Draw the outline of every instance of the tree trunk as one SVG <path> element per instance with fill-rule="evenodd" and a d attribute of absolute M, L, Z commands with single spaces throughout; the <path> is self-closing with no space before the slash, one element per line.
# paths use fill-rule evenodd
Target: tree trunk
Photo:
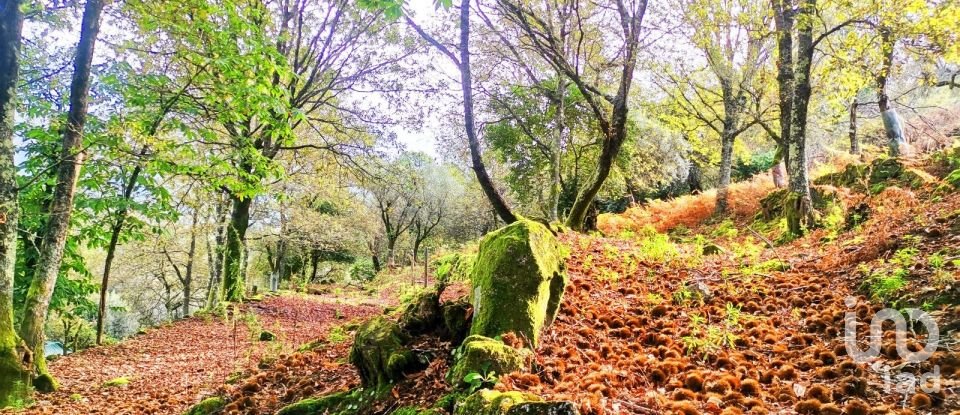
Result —
<path fill-rule="evenodd" d="M 198 209 L 194 208 L 191 227 L 191 234 L 187 262 L 185 268 L 185 274 L 183 282 L 183 296 L 184 300 L 182 308 L 183 317 L 188 317 L 190 314 L 190 302 L 192 295 L 192 288 L 193 272 L 195 261 L 196 252 L 197 230 L 196 230 L 199 214 Z"/>
<path fill-rule="evenodd" d="M 111 230 L 111 236 L 107 250 L 100 290 L 100 300 L 98 309 L 96 331 L 96 344 L 101 346 L 105 319 L 109 280 L 113 262 L 121 233 L 126 219 L 128 210 L 126 205 L 131 199 L 137 181 L 142 170 L 141 166 L 136 166 L 125 184 L 123 192 L 123 205 L 116 214 L 115 223 Z"/>
<path fill-rule="evenodd" d="M 245 236 L 249 223 L 249 216 L 252 199 L 248 197 L 242 198 L 231 196 L 232 206 L 230 221 L 227 226 L 225 247 L 223 259 L 223 297 L 224 301 L 237 302 L 242 301 L 245 291 L 244 258 Z"/>
<path fill-rule="evenodd" d="M 601 152 L 598 162 L 597 168 L 590 183 L 580 191 L 572 207 L 567 220 L 567 226 L 575 230 L 580 231 L 584 230 L 584 226 L 588 211 L 596 196 L 599 192 L 610 172 L 625 137 L 625 130 L 621 129 L 605 140 L 607 142 Z"/>
<path fill-rule="evenodd" d="M 721 160 L 719 174 L 719 182 L 716 199 L 715 215 L 721 216 L 726 214 L 728 210 L 728 193 L 731 177 L 733 151 L 734 137 L 730 127 L 725 126 L 721 139 Z"/>
<path fill-rule="evenodd" d="M 849 107 L 849 128 L 848 132 L 850 144 L 850 154 L 855 155 L 859 155 L 861 152 L 860 145 L 857 134 L 857 100 L 855 96 Z"/>
<path fill-rule="evenodd" d="M 550 220 L 554 221 L 559 219 L 559 208 L 561 188 L 561 161 L 563 137 L 565 126 L 565 105 L 566 79 L 560 71 L 557 71 L 558 82 L 557 93 L 557 108 L 555 118 L 555 135 L 551 150 L 550 163 L 551 179 L 549 193 L 549 207 L 548 212 Z"/>
<path fill-rule="evenodd" d="M 207 238 L 208 252 L 208 260 L 211 276 L 211 282 L 208 287 L 206 307 L 209 311 L 215 309 L 219 304 L 222 299 L 222 285 L 224 250 L 227 226 L 226 221 L 226 207 L 221 195 L 218 195 L 215 207 L 215 211 L 216 231 L 214 245 L 212 250 Z"/>
<path fill-rule="evenodd" d="M 789 178 L 789 188 L 794 206 L 787 206 L 788 211 L 794 209 L 787 216 L 788 227 L 791 233 L 799 235 L 814 227 L 816 214 L 813 207 L 809 181 L 805 139 L 806 135 L 809 100 L 812 93 L 810 75 L 814 50 L 813 44 L 812 25 L 804 24 L 797 27 L 797 61 L 794 69 L 795 79 L 791 119 L 790 140 L 788 140 L 786 155 Z M 816 5 L 816 0 L 803 0 L 798 10 L 802 19 L 812 18 Z"/>
<path fill-rule="evenodd" d="M 469 144 L 472 167 L 483 191 L 500 218 L 507 224 L 515 222 L 516 218 L 502 196 L 495 187 L 485 167 L 482 156 L 482 152 L 475 125 L 473 92 L 472 91 L 472 79 L 469 46 L 470 30 L 470 21 L 469 16 L 470 0 L 462 0 L 460 8 L 460 30 L 459 67 L 461 75 L 461 83 L 463 99 L 465 129 Z"/>
<path fill-rule="evenodd" d="M 38 375 L 48 375 L 43 353 L 44 339 L 44 325 L 54 287 L 58 278 L 72 210 L 76 184 L 83 158 L 83 130 L 86 118 L 92 59 L 100 23 L 102 4 L 101 0 L 88 0 L 83 15 L 80 36 L 74 63 L 74 70 L 71 85 L 68 120 L 63 136 L 61 160 L 58 164 L 57 182 L 49 212 L 49 217 L 44 233 L 44 239 L 37 269 L 27 294 L 20 334 L 35 355 L 35 368 Z M 56 385 L 49 376 L 45 376 L 50 382 L 50 389 L 55 389 Z"/>
<path fill-rule="evenodd" d="M 881 71 L 876 75 L 878 102 L 878 106 L 881 113 L 882 121 L 889 146 L 889 154 L 894 157 L 900 156 L 903 151 L 905 143 L 903 128 L 896 110 L 890 105 L 887 90 L 887 82 L 893 68 L 893 60 L 896 41 L 893 37 L 891 30 L 885 27 L 880 28 L 881 45 L 883 56 Z"/>
<path fill-rule="evenodd" d="M 19 214 L 18 198 L 17 169 L 14 156 L 13 129 L 15 121 L 16 101 L 16 89 L 19 77 L 19 53 L 23 20 L 18 0 L 1 0 L 0 5 L 0 408 L 20 398 L 16 385 L 29 383 L 29 363 L 29 357 L 24 361 L 26 350 L 18 349 L 19 339 L 14 328 L 13 295 L 14 271 L 16 261 L 17 229 Z"/>

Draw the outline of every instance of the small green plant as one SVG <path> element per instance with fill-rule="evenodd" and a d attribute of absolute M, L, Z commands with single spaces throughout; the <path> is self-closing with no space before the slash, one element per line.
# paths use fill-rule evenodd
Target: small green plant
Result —
<path fill-rule="evenodd" d="M 335 326 L 330 329 L 327 335 L 327 341 L 332 344 L 337 344 L 342 343 L 349 340 L 349 335 L 346 331 L 342 326 Z"/>
<path fill-rule="evenodd" d="M 946 260 L 943 254 L 939 252 L 932 254 L 928 257 L 928 264 L 932 269 L 937 270 L 942 269 L 946 264 Z"/>
<path fill-rule="evenodd" d="M 710 235 L 714 238 L 735 238 L 739 232 L 734 222 L 730 219 L 726 219 L 716 226 Z"/>
<path fill-rule="evenodd" d="M 492 387 L 496 384 L 498 377 L 494 371 L 490 371 L 485 374 L 474 372 L 469 373 L 465 375 L 463 380 L 468 384 L 468 393 L 472 393 L 480 389 Z"/>
<path fill-rule="evenodd" d="M 646 301 L 651 304 L 655 306 L 661 304 L 664 300 L 662 296 L 660 294 L 656 293 L 648 293 L 646 296 Z"/>
<path fill-rule="evenodd" d="M 683 305 L 690 301 L 694 298 L 694 293 L 689 287 L 685 281 L 681 285 L 672 295 L 673 302 L 679 305 Z"/>
<path fill-rule="evenodd" d="M 673 260 L 679 257 L 680 253 L 678 248 L 670 239 L 666 234 L 656 233 L 641 240 L 639 252 L 639 259 L 648 261 L 661 263 Z"/>
<path fill-rule="evenodd" d="M 901 289 L 907 285 L 906 277 L 910 274 L 907 270 L 902 268 L 898 268 L 890 272 L 880 272 L 870 275 L 866 282 L 870 293 L 873 298 L 885 302 L 890 301 Z"/>

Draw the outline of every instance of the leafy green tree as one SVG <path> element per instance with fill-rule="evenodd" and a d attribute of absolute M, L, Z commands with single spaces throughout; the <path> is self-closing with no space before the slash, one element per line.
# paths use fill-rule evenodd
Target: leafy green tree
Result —
<path fill-rule="evenodd" d="M 29 359 L 24 359 L 29 350 L 20 347 L 20 340 L 14 328 L 13 288 L 17 250 L 17 229 L 19 217 L 17 171 L 14 156 L 14 143 L 13 138 L 20 64 L 19 59 L 22 37 L 23 17 L 20 0 L 3 0 L 0 4 L 0 220 L 0 240 L 2 244 L 0 251 L 0 407 L 18 399 L 18 386 L 28 384 L 30 369 L 24 366 L 30 364 Z"/>
<path fill-rule="evenodd" d="M 83 132 L 87 114 L 87 100 L 90 88 L 92 59 L 99 29 L 103 3 L 99 0 L 87 0 L 84 9 L 70 90 L 70 107 L 63 133 L 62 147 L 57 165 L 56 186 L 49 206 L 35 274 L 31 282 L 25 302 L 24 311 L 19 333 L 35 356 L 44 356 L 44 327 L 54 289 L 59 275 L 72 213 L 77 180 L 83 161 Z M 47 370 L 45 359 L 37 357 L 34 361 L 36 376 L 33 384 L 39 391 L 49 391 L 57 388 L 56 382 Z"/>
<path fill-rule="evenodd" d="M 375 78 L 405 56 L 403 50 L 384 46 L 400 41 L 397 36 L 383 36 L 390 28 L 377 14 L 358 10 L 348 1 L 312 2 L 283 1 L 272 8 L 261 2 L 192 0 L 187 2 L 136 3 L 141 28 L 146 38 L 166 41 L 165 49 L 172 51 L 177 71 L 174 83 L 180 85 L 192 82 L 186 93 L 196 109 L 183 115 L 192 124 L 185 131 L 191 141 L 201 143 L 197 151 L 205 156 L 203 166 L 194 166 L 196 174 L 203 175 L 229 195 L 231 205 L 224 247 L 222 285 L 225 301 L 239 301 L 244 295 L 244 246 L 254 197 L 264 192 L 266 179 L 282 177 L 282 170 L 275 160 L 280 152 L 310 148 L 342 155 L 365 145 L 368 135 L 363 132 L 370 115 L 364 109 L 352 107 L 348 95 L 367 86 L 380 91 Z"/>
<path fill-rule="evenodd" d="M 545 11 L 533 9 L 529 4 L 507 0 L 500 0 L 498 4 L 504 16 L 517 27 L 540 56 L 575 85 L 595 117 L 594 121 L 602 138 L 600 154 L 597 161 L 597 167 L 592 176 L 579 190 L 566 222 L 572 229 L 583 230 L 588 210 L 608 177 L 627 135 L 630 92 L 641 46 L 642 23 L 647 9 L 647 0 L 625 1 L 619 0 L 609 5 L 588 5 L 576 0 L 572 0 L 559 7 Z M 599 67 L 617 67 L 618 73 L 608 85 L 598 85 L 596 80 L 604 78 L 590 72 L 594 66 L 579 64 L 590 60 L 585 54 L 595 49 L 585 47 L 576 49 L 579 55 L 571 56 L 563 47 L 562 34 L 569 31 L 575 39 L 592 42 L 597 49 L 608 53 L 598 53 L 606 62 Z M 593 19 L 581 19 L 577 21 L 610 19 L 619 23 L 614 25 L 606 33 L 600 28 L 574 23 L 574 19 L 569 18 L 572 10 L 582 13 L 589 13 Z M 609 38 L 623 39 L 614 45 L 608 43 Z"/>

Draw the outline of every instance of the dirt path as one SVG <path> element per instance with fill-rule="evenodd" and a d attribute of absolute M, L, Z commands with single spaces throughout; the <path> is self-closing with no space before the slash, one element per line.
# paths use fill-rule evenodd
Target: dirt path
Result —
<path fill-rule="evenodd" d="M 330 328 L 358 318 L 363 319 L 381 312 L 383 306 L 375 302 L 347 302 L 326 296 L 280 296 L 245 305 L 238 317 L 195 317 L 151 330 L 115 345 L 94 348 L 60 358 L 50 363 L 50 369 L 62 385 L 56 393 L 36 396 L 34 405 L 20 413 L 69 415 L 76 414 L 179 414 L 205 396 L 215 392 L 232 375 L 243 372 L 242 378 L 263 359 L 279 357 L 314 339 L 326 336 Z M 262 329 L 277 334 L 274 342 L 260 342 L 253 337 Z M 105 386 L 104 382 L 125 377 L 129 383 L 119 386 Z"/>

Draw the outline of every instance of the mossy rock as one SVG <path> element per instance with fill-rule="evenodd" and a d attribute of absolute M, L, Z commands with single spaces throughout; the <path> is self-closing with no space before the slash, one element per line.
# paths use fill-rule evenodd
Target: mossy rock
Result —
<path fill-rule="evenodd" d="M 701 253 L 705 256 L 717 255 L 725 253 L 725 250 L 717 244 L 711 242 L 707 242 L 702 248 Z"/>
<path fill-rule="evenodd" d="M 373 386 L 385 384 L 402 379 L 405 372 L 419 365 L 414 353 L 404 346 L 410 339 L 396 323 L 379 316 L 366 322 L 359 327 L 355 336 L 355 340 L 350 352 L 349 359 L 352 364 L 357 367 L 364 386 Z"/>
<path fill-rule="evenodd" d="M 125 377 L 118 377 L 104 382 L 102 385 L 104 387 L 114 387 L 125 386 L 129 384 L 129 378 Z"/>
<path fill-rule="evenodd" d="M 507 415 L 514 406 L 527 402 L 540 402 L 543 400 L 535 395 L 516 391 L 502 392 L 490 390 L 481 390 L 471 395 L 455 407 L 454 415 Z"/>
<path fill-rule="evenodd" d="M 350 400 L 350 391 L 345 391 L 317 398 L 310 398 L 302 400 L 282 408 L 275 414 L 279 415 L 308 415 L 334 413 L 334 411 L 345 402 Z"/>
<path fill-rule="evenodd" d="M 940 186 L 939 190 L 955 190 L 960 189 L 960 169 L 956 169 L 947 175 L 943 180 L 943 185 Z"/>
<path fill-rule="evenodd" d="M 401 328 L 409 333 L 414 335 L 426 333 L 435 330 L 439 328 L 442 318 L 442 314 L 440 306 L 438 293 L 434 291 L 425 291 L 416 296 L 404 309 L 399 322 Z"/>
<path fill-rule="evenodd" d="M 435 273 L 437 280 L 445 283 L 453 281 L 465 281 L 469 279 L 476 257 L 474 254 L 462 253 L 452 253 L 439 257 L 434 263 Z"/>
<path fill-rule="evenodd" d="M 914 168 L 907 168 L 898 176 L 898 181 L 910 189 L 920 189 L 929 185 L 935 184 L 938 180 L 933 176 L 922 170 Z"/>
<path fill-rule="evenodd" d="M 760 215 L 762 219 L 767 221 L 779 219 L 787 216 L 788 212 L 787 206 L 796 204 L 796 199 L 794 194 L 788 189 L 779 189 L 770 193 L 760 201 L 761 209 Z M 813 203 L 813 207 L 818 210 L 823 210 L 834 204 L 838 204 L 840 200 L 837 190 L 829 186 L 811 186 L 811 198 Z"/>
<path fill-rule="evenodd" d="M 528 349 L 516 349 L 498 340 L 478 335 L 472 335 L 465 339 L 460 349 L 460 354 L 449 371 L 449 382 L 455 386 L 466 384 L 464 378 L 471 373 L 487 374 L 492 372 L 499 376 L 500 375 L 527 369 L 534 354 Z"/>
<path fill-rule="evenodd" d="M 189 409 L 184 415 L 212 415 L 218 412 L 224 408 L 227 402 L 221 397 L 211 397 L 203 400 Z"/>
<path fill-rule="evenodd" d="M 902 173 L 904 172 L 905 168 L 902 162 L 895 158 L 878 158 L 871 163 L 870 170 L 869 181 L 870 185 L 875 185 L 887 181 L 887 180 L 899 178 Z"/>
<path fill-rule="evenodd" d="M 481 241 L 478 254 L 472 270 L 472 301 L 474 312 L 471 334 L 493 337 L 511 332 L 523 337 L 535 348 L 543 326 L 551 324 L 557 314 L 567 280 L 565 269 L 566 252 L 552 232 L 544 224 L 522 219 L 487 235 Z"/>
<path fill-rule="evenodd" d="M 454 346 L 459 345 L 466 337 L 470 330 L 470 325 L 472 318 L 472 306 L 466 297 L 453 301 L 447 302 L 441 305 L 441 310 L 445 331 Z"/>
<path fill-rule="evenodd" d="M 33 378 L 32 383 L 33 388 L 37 391 L 43 393 L 50 393 L 56 391 L 59 387 L 58 382 L 50 374 L 46 373 L 42 373 Z"/>
<path fill-rule="evenodd" d="M 547 402 L 525 402 L 515 405 L 508 410 L 506 415 L 580 415 L 579 411 L 575 405 L 571 402 L 565 401 L 551 401 Z"/>
<path fill-rule="evenodd" d="M 371 413 L 371 408 L 375 407 L 377 402 L 381 402 L 391 389 L 393 385 L 385 384 L 374 388 L 359 388 L 335 393 L 323 396 L 305 399 L 281 408 L 275 415 L 351 415 Z"/>
<path fill-rule="evenodd" d="M 851 163 L 846 166 L 843 171 L 824 175 L 814 180 L 814 185 L 828 185 L 836 187 L 845 187 L 863 191 L 867 188 L 866 184 L 870 175 L 870 166 L 862 163 Z"/>
<path fill-rule="evenodd" d="M 265 330 L 260 332 L 259 337 L 259 341 L 264 342 L 274 341 L 276 339 L 276 335 L 274 333 Z"/>

